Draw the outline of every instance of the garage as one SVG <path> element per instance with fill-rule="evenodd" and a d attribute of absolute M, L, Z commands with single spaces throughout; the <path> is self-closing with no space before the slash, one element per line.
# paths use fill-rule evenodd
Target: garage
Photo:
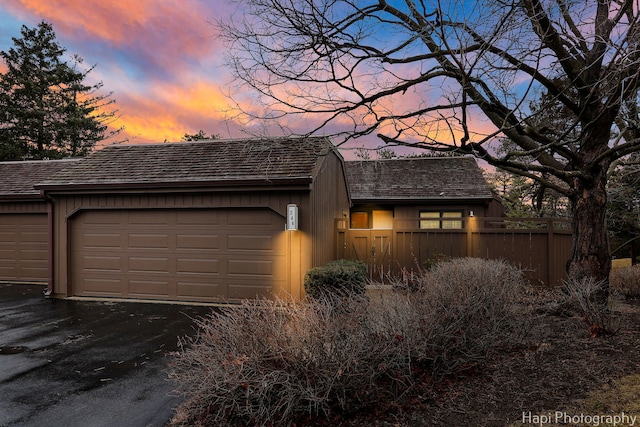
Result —
<path fill-rule="evenodd" d="M 0 281 L 38 283 L 46 283 L 48 276 L 48 236 L 47 213 L 13 213 L 11 214 L 0 214 Z"/>
<path fill-rule="evenodd" d="M 17 161 L 0 162 L 0 281 L 14 283 L 38 283 L 47 284 L 50 278 L 50 252 L 49 213 L 51 206 L 48 202 L 34 186 L 39 182 L 46 179 L 65 168 L 75 163 L 75 159 L 59 160 Z"/>
<path fill-rule="evenodd" d="M 344 171 L 344 161 L 331 141 L 324 137 L 283 138 L 197 140 L 192 142 L 107 146 L 34 186 L 51 205 L 50 228 L 52 255 L 52 278 L 44 295 L 55 298 L 114 298 L 146 301 L 220 303 L 275 296 L 296 299 L 304 297 L 304 277 L 308 269 L 325 264 L 335 257 L 335 221 L 348 213 L 350 202 Z"/>
<path fill-rule="evenodd" d="M 222 209 L 89 210 L 80 212 L 72 221 L 72 257 L 74 261 L 71 279 L 74 296 L 110 297 L 191 301 L 232 301 L 240 299 L 269 296 L 274 288 L 284 287 L 286 260 L 283 239 L 284 217 L 269 209 Z"/>

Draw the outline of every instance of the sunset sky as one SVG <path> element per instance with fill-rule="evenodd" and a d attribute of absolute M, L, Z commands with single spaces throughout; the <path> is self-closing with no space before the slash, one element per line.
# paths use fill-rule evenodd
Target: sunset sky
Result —
<path fill-rule="evenodd" d="M 7 50 L 13 46 L 12 37 L 19 37 L 22 24 L 34 29 L 43 20 L 52 24 L 58 41 L 70 55 L 76 54 L 83 58 L 86 67 L 95 66 L 88 78 L 88 83 L 103 82 L 103 93 L 113 92 L 112 97 L 121 116 L 116 125 L 125 129 L 115 140 L 107 140 L 103 144 L 119 141 L 138 143 L 177 141 L 187 133 L 194 134 L 201 130 L 208 135 L 215 134 L 223 138 L 250 136 L 263 130 L 237 121 L 228 94 L 232 93 L 236 99 L 246 99 L 244 90 L 236 88 L 224 63 L 225 48 L 216 33 L 215 20 L 237 15 L 236 6 L 225 0 L 2 0 L 0 4 L 0 50 Z M 375 148 L 384 144 L 375 135 L 349 143 L 351 147 Z M 308 122 L 297 119 L 285 125 L 300 133 L 308 132 L 312 127 Z M 395 147 L 396 153 L 403 154 L 411 150 Z M 401 102 L 406 103 L 411 94 L 407 94 Z M 275 128 L 269 134 L 277 135 L 279 131 Z M 5 67 L 0 60 L 0 71 Z"/>
<path fill-rule="evenodd" d="M 43 19 L 52 24 L 59 43 L 71 54 L 77 54 L 84 59 L 86 66 L 97 65 L 88 78 L 90 82 L 102 81 L 106 92 L 111 91 L 121 115 L 119 123 L 126 130 L 118 137 L 132 143 L 176 141 L 186 133 L 195 133 L 200 130 L 226 137 L 244 136 L 240 125 L 226 119 L 230 103 L 225 94 L 231 80 L 222 65 L 223 48 L 216 37 L 212 22 L 231 13 L 231 6 L 225 1 L 179 0 L 134 0 L 126 1 L 80 0 L 3 0 L 0 5 L 0 50 L 7 50 L 13 46 L 12 37 L 20 37 L 20 26 L 36 27 Z"/>

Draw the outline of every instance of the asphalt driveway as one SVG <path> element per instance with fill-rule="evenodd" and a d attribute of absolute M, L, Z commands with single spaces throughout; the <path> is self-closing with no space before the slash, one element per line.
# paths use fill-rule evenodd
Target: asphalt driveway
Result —
<path fill-rule="evenodd" d="M 168 352 L 176 350 L 178 337 L 194 332 L 192 319 L 210 312 L 210 307 L 124 302 L 106 302 L 51 300 L 43 298 L 43 286 L 0 284 L 0 426 L 130 426 L 164 426 L 171 416 L 174 407 L 180 403 L 180 398 L 172 395 L 173 384 L 168 380 L 166 368 Z"/>

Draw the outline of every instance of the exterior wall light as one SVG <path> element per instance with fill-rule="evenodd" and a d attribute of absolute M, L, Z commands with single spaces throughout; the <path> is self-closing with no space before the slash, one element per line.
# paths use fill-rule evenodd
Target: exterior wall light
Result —
<path fill-rule="evenodd" d="M 287 218 L 286 229 L 289 230 L 298 230 L 298 206 L 295 204 L 288 204 L 287 207 Z"/>

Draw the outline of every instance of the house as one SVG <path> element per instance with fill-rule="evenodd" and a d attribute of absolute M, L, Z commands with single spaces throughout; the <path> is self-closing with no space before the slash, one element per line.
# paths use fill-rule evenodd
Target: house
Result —
<path fill-rule="evenodd" d="M 326 137 L 198 141 L 168 144 L 122 145 L 109 146 L 55 173 L 35 186 L 52 205 L 49 231 L 52 241 L 52 277 L 46 293 L 58 297 L 116 298 L 197 302 L 229 302 L 275 294 L 299 298 L 303 293 L 303 278 L 309 268 L 323 264 L 334 258 L 335 219 L 346 215 L 350 204 L 342 157 Z"/>
<path fill-rule="evenodd" d="M 392 229 L 394 219 L 405 224 L 409 221 L 413 222 L 423 229 L 462 228 L 462 218 L 475 215 L 482 216 L 502 216 L 503 212 L 499 203 L 495 199 L 475 159 L 468 157 L 423 157 L 380 160 L 352 161 L 346 163 L 347 178 L 353 204 L 350 213 L 350 229 Z"/>
<path fill-rule="evenodd" d="M 468 157 L 420 157 L 395 159 L 352 161 L 346 162 L 346 170 L 352 202 L 348 224 L 343 223 L 342 230 L 338 232 L 338 256 L 362 261 L 368 264 L 371 278 L 378 280 L 436 257 L 443 253 L 449 256 L 464 256 L 467 219 L 476 216 L 502 216 L 502 207 L 495 199 L 475 159 Z M 415 230 L 418 234 L 412 233 L 407 237 L 402 231 Z M 455 240 L 456 249 L 452 250 L 451 239 Z"/>
<path fill-rule="evenodd" d="M 46 294 L 56 297 L 113 298 L 183 302 L 233 302 L 248 298 L 278 296 L 299 298 L 304 294 L 303 279 L 308 269 L 338 258 L 358 259 L 369 263 L 372 278 L 390 277 L 441 255 L 504 258 L 528 269 L 536 280 L 554 284 L 563 274 L 563 256 L 570 244 L 570 231 L 555 229 L 551 221 L 547 228 L 514 229 L 499 220 L 502 213 L 474 159 L 465 157 L 401 159 L 345 162 L 332 143 L 323 137 L 195 141 L 170 144 L 112 145 L 78 161 L 0 162 L 0 281 L 46 283 Z"/>
<path fill-rule="evenodd" d="M 523 268 L 534 283 L 556 284 L 565 277 L 565 265 L 571 245 L 571 233 L 565 221 L 551 218 L 516 221 L 505 217 L 502 205 L 495 199 L 475 159 L 468 157 L 428 157 L 384 160 L 350 161 L 345 164 L 352 202 L 349 219 L 337 221 L 336 257 L 360 260 L 368 264 L 370 277 L 375 280 L 385 281 L 390 277 L 400 277 L 424 267 L 444 257 L 477 257 L 493 259 L 504 259 Z"/>
<path fill-rule="evenodd" d="M 36 189 L 34 185 L 74 162 L 75 160 L 50 161 L 0 162 L 0 281 L 9 281 L 15 283 L 46 283 L 49 279 L 49 252 L 48 215 L 50 206 Z"/>

